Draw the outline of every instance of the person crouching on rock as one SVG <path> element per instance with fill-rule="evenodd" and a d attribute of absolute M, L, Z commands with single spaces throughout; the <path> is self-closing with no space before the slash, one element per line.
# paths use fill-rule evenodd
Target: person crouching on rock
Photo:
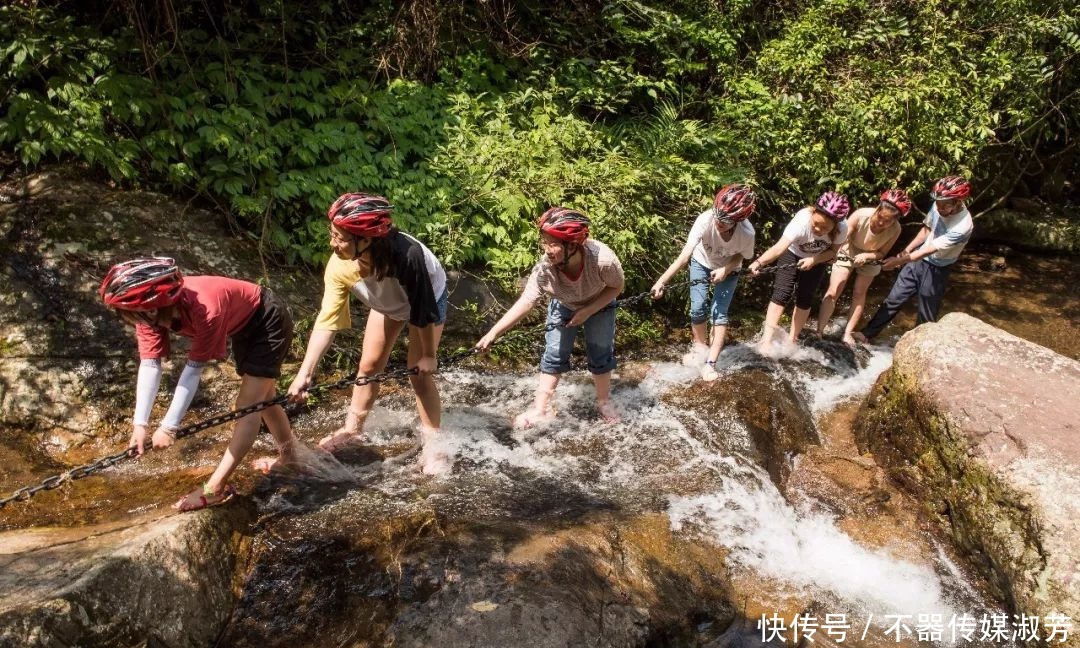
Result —
<path fill-rule="evenodd" d="M 393 207 L 384 197 L 362 193 L 348 193 L 339 197 L 328 209 L 330 246 L 333 252 L 325 269 L 322 305 L 310 336 L 302 366 L 287 393 L 295 403 L 305 400 L 319 362 L 328 349 L 337 331 L 351 327 L 348 295 L 353 294 L 370 308 L 365 328 L 358 377 L 372 376 L 385 370 L 397 337 L 408 324 L 407 366 L 418 370 L 409 378 L 415 394 L 423 446 L 420 465 L 425 474 L 444 474 L 451 466 L 440 440 L 441 402 L 434 376 L 437 366 L 436 357 L 447 314 L 448 296 L 446 275 L 440 262 L 422 242 L 394 228 L 391 217 Z M 379 392 L 378 381 L 355 386 L 343 426 L 320 441 L 320 446 L 331 451 L 358 439 Z"/>
<path fill-rule="evenodd" d="M 779 327 L 779 323 L 788 302 L 794 293 L 795 305 L 788 337 L 785 343 L 793 347 L 808 318 L 813 298 L 827 268 L 827 262 L 831 260 L 847 238 L 848 226 L 845 221 L 851 209 L 847 197 L 829 190 L 821 195 L 815 205 L 806 207 L 797 212 L 786 227 L 779 241 L 747 267 L 753 276 L 758 276 L 761 269 L 774 261 L 778 262 L 772 293 L 766 314 L 763 333 L 757 349 L 764 354 L 768 353 Z"/>
<path fill-rule="evenodd" d="M 756 196 L 750 188 L 741 184 L 731 184 L 723 188 L 715 195 L 713 207 L 701 213 L 694 222 L 682 251 L 651 288 L 652 299 L 662 298 L 666 284 L 689 260 L 690 288 L 690 316 L 693 341 L 691 349 L 683 358 L 683 363 L 689 366 L 700 366 L 702 378 L 707 381 L 717 380 L 715 365 L 724 345 L 728 320 L 728 311 L 738 283 L 738 271 L 743 261 L 754 256 L 755 230 L 748 220 L 755 210 Z M 706 320 L 712 323 L 712 343 L 707 344 Z M 713 285 L 711 305 L 706 313 L 709 285 Z"/>
<path fill-rule="evenodd" d="M 821 337 L 832 315 L 838 298 L 843 292 L 851 273 L 855 273 L 852 295 L 851 313 L 841 340 L 846 344 L 853 347 L 856 342 L 853 336 L 863 313 L 868 288 L 882 269 L 881 261 L 891 249 L 902 231 L 898 220 L 910 211 L 912 203 L 907 193 L 896 188 L 884 191 L 876 208 L 862 208 L 854 211 L 848 219 L 849 231 L 848 239 L 838 252 L 831 273 L 829 287 L 819 306 L 817 326 L 817 335 Z"/>
<path fill-rule="evenodd" d="M 621 419 L 610 399 L 611 374 L 616 366 L 614 343 L 616 315 L 613 303 L 625 284 L 620 260 L 608 246 L 589 237 L 589 219 L 577 210 L 555 206 L 547 211 L 538 220 L 543 255 L 535 266 L 519 299 L 475 346 L 485 352 L 498 337 L 522 320 L 545 293 L 552 298 L 548 307 L 546 345 L 541 359 L 539 383 L 532 406 L 513 420 L 514 428 L 526 428 L 554 421 L 555 412 L 550 402 L 562 374 L 570 370 L 570 358 L 578 330 L 584 328 L 588 366 L 594 382 L 599 413 L 606 423 L 616 423 Z"/>
<path fill-rule="evenodd" d="M 205 363 L 226 358 L 227 340 L 231 339 L 236 370 L 242 379 L 235 406 L 239 409 L 274 397 L 276 379 L 293 337 L 293 323 L 287 308 L 268 290 L 250 282 L 217 276 L 183 276 L 173 258 L 147 257 L 113 265 L 101 284 L 100 295 L 106 305 L 116 310 L 125 322 L 134 325 L 141 362 L 137 378 L 135 411 L 130 445 L 142 456 L 149 429 L 149 419 L 162 374 L 161 360 L 170 354 L 170 331 L 192 339 L 186 365 L 181 373 L 169 409 L 151 437 L 154 449 L 171 445 L 199 385 Z M 237 420 L 227 450 L 209 480 L 177 501 L 172 507 L 184 512 L 224 503 L 235 493 L 228 479 L 251 448 L 263 421 L 271 433 L 283 461 L 295 458 L 299 443 L 281 406 L 273 406 Z"/>

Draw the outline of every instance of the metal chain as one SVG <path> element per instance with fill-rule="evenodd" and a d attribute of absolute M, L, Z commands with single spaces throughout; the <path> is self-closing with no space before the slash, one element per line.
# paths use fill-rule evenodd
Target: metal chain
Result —
<path fill-rule="evenodd" d="M 853 258 L 845 255 L 837 254 L 836 261 L 845 262 L 854 262 Z M 864 265 L 882 265 L 884 261 L 880 260 L 875 260 L 871 261 L 864 262 Z"/>
<path fill-rule="evenodd" d="M 651 290 L 629 297 L 619 299 L 598 310 L 597 313 L 604 312 L 619 307 L 626 307 L 640 302 L 651 296 Z M 665 291 L 670 289 L 710 283 L 710 278 L 691 280 L 685 280 L 668 284 L 664 286 Z M 798 262 L 772 266 L 759 269 L 758 274 L 763 275 L 773 273 L 779 270 L 796 267 Z M 544 330 L 545 333 L 554 329 L 564 327 L 567 321 L 547 324 Z M 743 271 L 735 271 L 727 276 L 738 276 Z M 753 280 L 756 276 L 750 275 L 749 279 Z"/>
<path fill-rule="evenodd" d="M 6 497 L 0 497 L 0 510 L 11 502 L 26 501 L 42 490 L 55 490 L 67 482 L 81 479 L 136 456 L 136 449 L 132 447 L 121 452 L 103 457 L 91 463 L 85 464 L 46 478 L 36 485 L 19 488 Z M 287 395 L 281 394 L 272 399 L 262 401 L 182 427 L 172 435 L 178 440 L 241 418 L 274 406 L 287 404 Z M 307 390 L 309 394 L 392 380 L 398 380 L 417 373 L 417 368 L 403 368 L 378 373 L 371 376 L 347 378 L 334 382 L 315 385 Z M 450 366 L 480 352 L 474 347 L 456 352 L 447 357 L 439 364 L 444 367 Z M 651 296 L 651 290 L 637 295 L 617 300 L 597 312 L 637 303 Z M 664 290 L 707 283 L 709 279 L 679 281 L 666 285 Z M 798 265 L 794 263 L 777 266 L 772 266 L 759 270 L 759 274 L 766 274 Z M 544 332 L 563 327 L 567 322 L 546 324 Z M 503 342 L 516 336 L 512 334 L 497 340 Z M 529 328 L 516 332 L 523 335 L 531 332 Z"/>
<path fill-rule="evenodd" d="M 91 463 L 75 467 L 61 473 L 45 478 L 38 484 L 17 489 L 8 496 L 0 498 L 0 510 L 11 502 L 28 500 L 37 493 L 44 490 L 54 490 L 69 481 L 81 479 L 110 467 L 122 461 L 136 456 L 136 448 L 129 448 L 121 452 L 101 458 Z M 197 433 L 244 417 L 276 405 L 284 405 L 287 401 L 287 395 L 282 394 L 272 399 L 262 401 L 182 427 L 172 435 L 177 439 L 188 437 Z M 403 368 L 357 378 L 345 378 L 335 382 L 316 385 L 307 390 L 311 394 L 357 385 L 401 379 L 417 372 L 417 368 Z M 461 356 L 454 361 L 468 356 L 455 354 Z"/>

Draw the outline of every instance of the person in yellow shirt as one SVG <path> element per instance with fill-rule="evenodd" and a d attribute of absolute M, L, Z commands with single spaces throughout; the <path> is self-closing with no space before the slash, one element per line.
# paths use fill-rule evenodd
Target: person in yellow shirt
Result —
<path fill-rule="evenodd" d="M 319 362 L 328 349 L 337 331 L 351 327 L 348 297 L 353 294 L 369 307 L 358 376 L 370 376 L 385 370 L 395 341 L 407 324 L 409 339 L 407 365 L 419 370 L 409 378 L 415 393 L 423 445 L 421 468 L 426 474 L 440 474 L 450 469 L 449 459 L 440 442 L 441 402 L 433 374 L 437 369 L 436 357 L 446 317 L 448 297 L 446 275 L 439 261 L 424 244 L 393 226 L 391 215 L 393 208 L 385 197 L 359 193 L 344 193 L 328 210 L 331 255 L 324 274 L 324 293 L 321 308 L 310 337 L 302 365 L 288 392 L 290 399 L 297 402 L 305 400 Z M 355 386 L 343 426 L 320 441 L 320 446 L 331 451 L 361 437 L 365 422 L 378 396 L 378 382 Z"/>

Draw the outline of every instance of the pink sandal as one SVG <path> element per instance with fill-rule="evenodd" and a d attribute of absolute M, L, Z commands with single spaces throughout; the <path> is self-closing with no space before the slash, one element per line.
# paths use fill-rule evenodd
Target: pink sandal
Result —
<path fill-rule="evenodd" d="M 206 484 L 195 491 L 186 495 L 173 504 L 173 508 L 181 512 L 191 512 L 227 503 L 232 497 L 236 495 L 236 489 L 230 484 L 226 484 L 220 493 L 207 492 Z M 192 501 L 191 498 L 194 493 L 198 493 L 198 498 L 195 505 L 184 506 L 187 502 Z"/>

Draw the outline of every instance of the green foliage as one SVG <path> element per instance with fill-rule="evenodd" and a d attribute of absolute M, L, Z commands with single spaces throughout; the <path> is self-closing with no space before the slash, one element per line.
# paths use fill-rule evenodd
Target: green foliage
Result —
<path fill-rule="evenodd" d="M 657 116 L 610 128 L 583 119 L 556 98 L 556 91 L 527 89 L 495 97 L 455 96 L 454 113 L 460 117 L 449 139 L 441 148 L 432 166 L 446 174 L 467 198 L 468 210 L 458 208 L 451 227 L 450 263 L 486 262 L 489 272 L 508 283 L 537 259 L 536 216 L 549 206 L 558 204 L 579 208 L 591 217 L 596 236 L 611 246 L 629 268 L 649 268 L 650 273 L 663 266 L 675 249 L 667 217 L 697 202 L 719 184 L 735 176 L 711 160 L 726 147 L 720 134 L 693 120 L 680 119 L 672 106 L 664 106 Z"/>
<path fill-rule="evenodd" d="M 1080 17 L 1064 0 L 999 0 L 942 5 L 921 0 L 810 0 L 798 3 L 616 0 L 601 4 L 512 2 L 513 22 L 488 3 L 416 3 L 403 13 L 395 3 L 295 3 L 276 0 L 222 4 L 222 16 L 205 14 L 198 3 L 178 5 L 167 21 L 154 13 L 157 3 L 137 4 L 137 31 L 127 18 L 88 0 L 81 16 L 64 3 L 46 2 L 0 7 L 0 142 L 28 167 L 58 159 L 80 159 L 124 182 L 148 184 L 214 201 L 241 221 L 267 249 L 316 265 L 327 258 L 324 209 L 340 192 L 360 190 L 385 194 L 395 205 L 398 225 L 427 242 L 447 265 L 476 267 L 509 286 L 537 259 L 535 217 L 553 203 L 574 206 L 593 216 L 595 234 L 620 254 L 633 292 L 648 286 L 675 254 L 690 223 L 720 184 L 751 180 L 762 195 L 759 247 L 776 237 L 772 226 L 825 187 L 848 191 L 862 204 L 888 184 L 919 190 L 949 171 L 974 174 L 977 188 L 1009 169 L 994 161 L 1023 155 L 1029 161 L 1068 151 L 1076 122 Z M 153 24 L 174 26 L 160 34 L 145 32 Z"/>

